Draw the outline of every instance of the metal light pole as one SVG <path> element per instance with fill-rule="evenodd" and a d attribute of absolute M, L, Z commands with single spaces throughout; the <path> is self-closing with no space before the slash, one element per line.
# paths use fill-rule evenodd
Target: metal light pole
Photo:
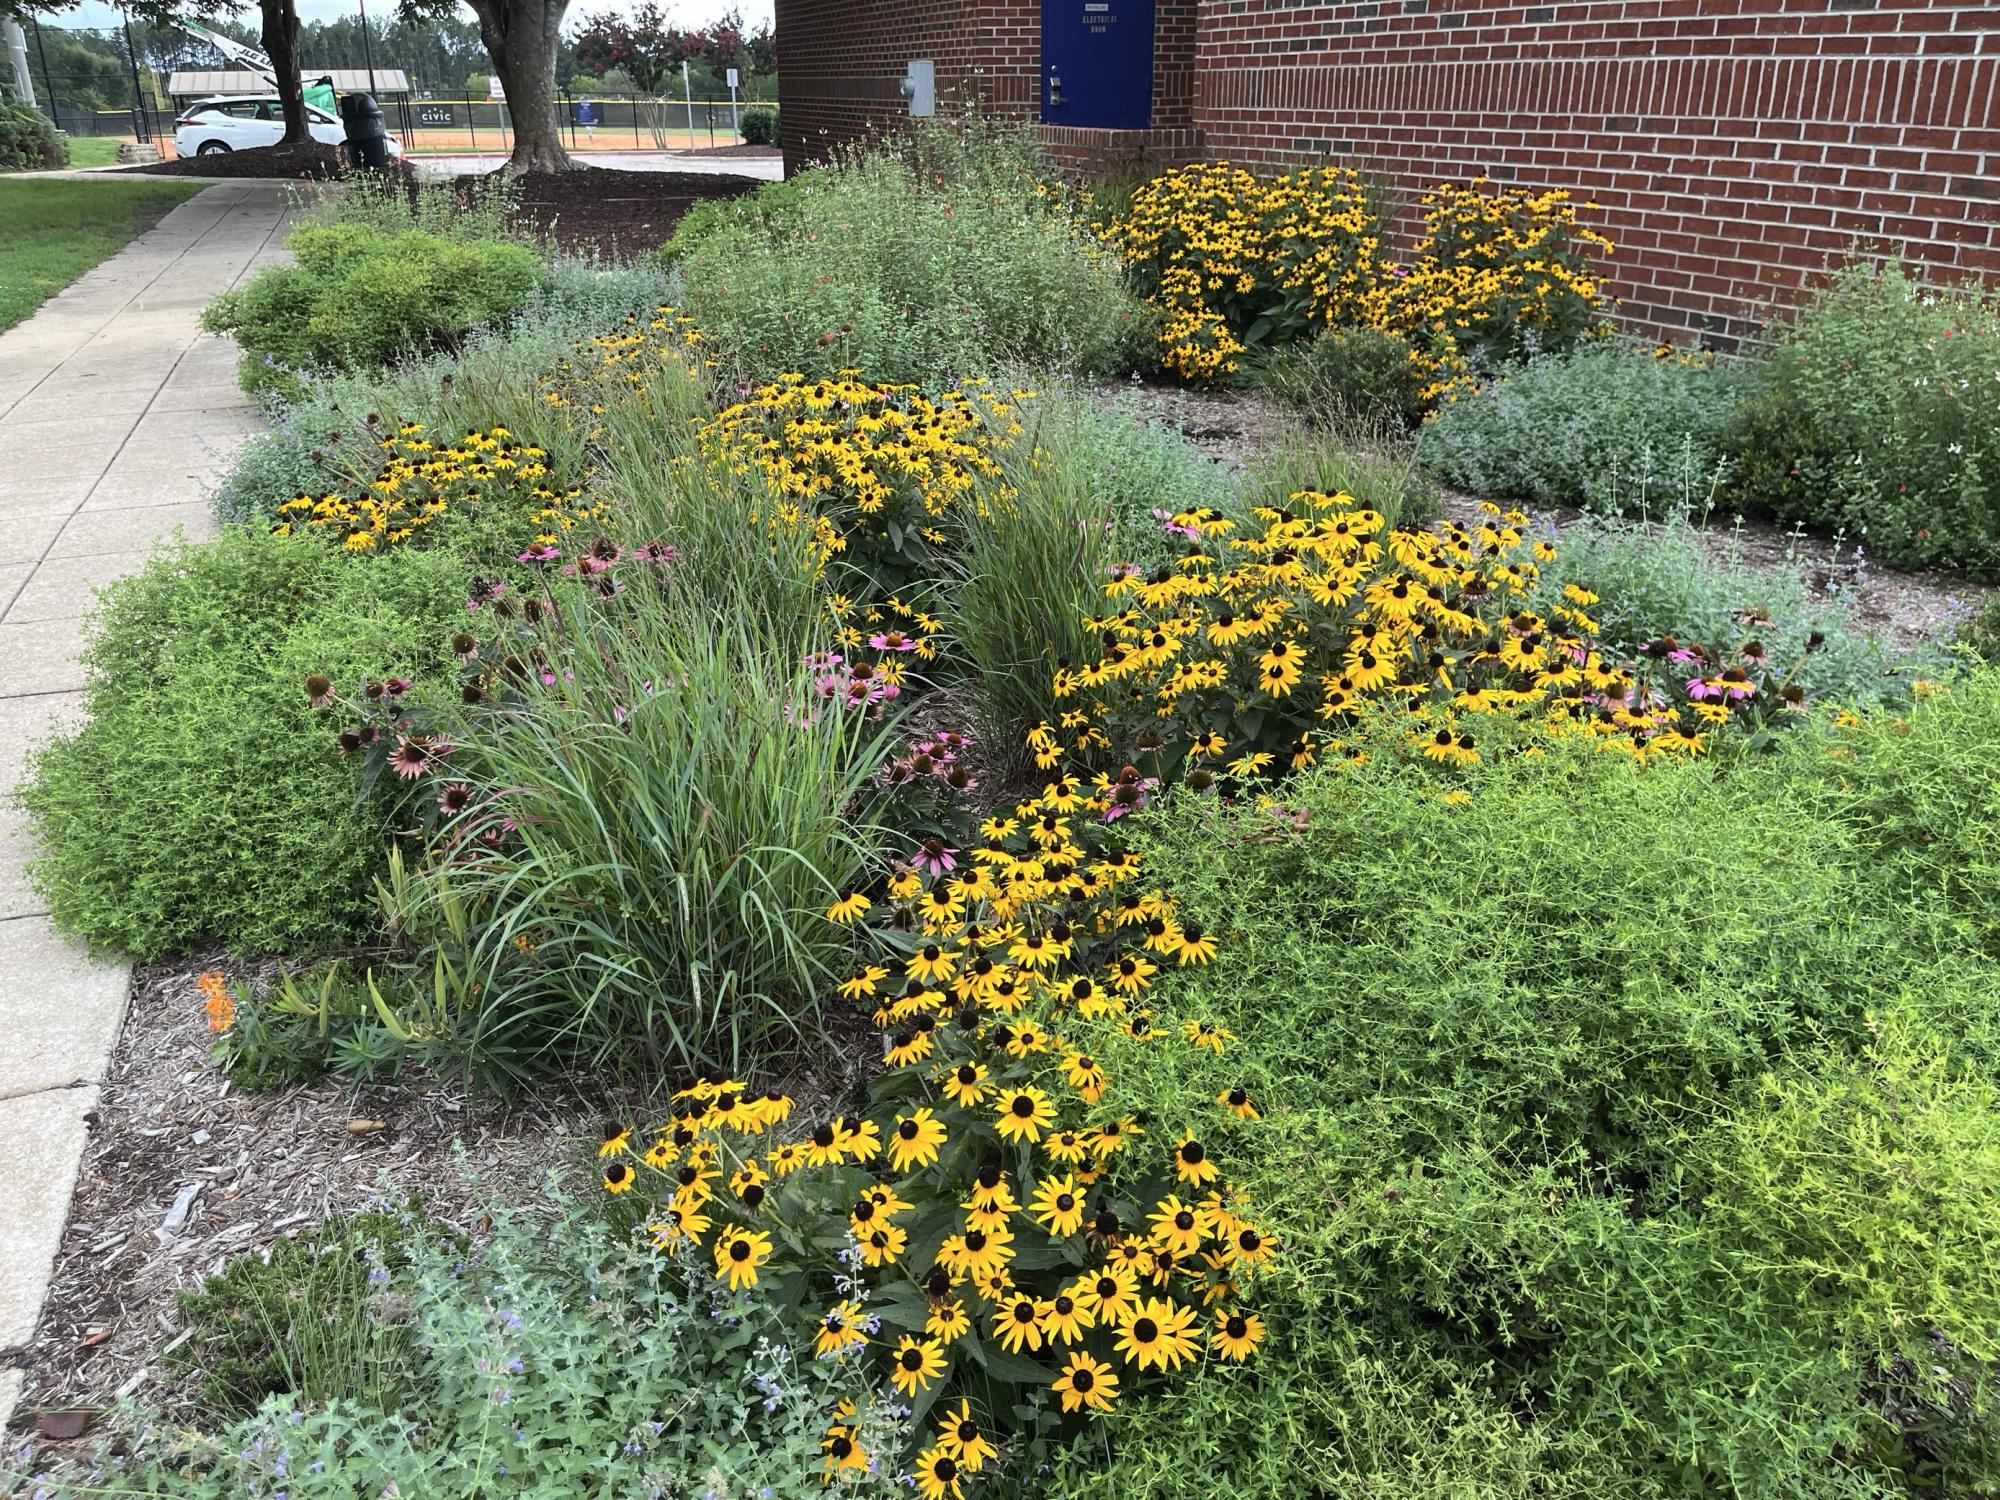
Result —
<path fill-rule="evenodd" d="M 368 91 L 371 96 L 377 96 L 378 92 L 372 58 L 372 50 L 364 0 L 357 0 L 359 9 L 364 60 L 368 75 Z"/>
<path fill-rule="evenodd" d="M 58 101 L 53 85 L 52 77 L 38 16 L 34 17 L 34 35 L 37 52 L 43 69 L 45 90 L 48 96 L 48 107 L 51 120 L 55 120 Z"/>
<path fill-rule="evenodd" d="M 121 23 L 128 52 L 128 62 L 133 93 L 133 111 L 135 126 L 135 137 L 138 142 L 150 141 L 149 114 L 142 101 L 135 51 L 130 33 L 128 12 L 121 12 Z"/>

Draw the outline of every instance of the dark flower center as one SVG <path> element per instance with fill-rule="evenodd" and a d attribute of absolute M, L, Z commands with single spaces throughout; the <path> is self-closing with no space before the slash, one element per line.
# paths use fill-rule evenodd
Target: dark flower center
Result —
<path fill-rule="evenodd" d="M 1233 1339 L 1243 1339 L 1247 1333 L 1247 1322 L 1242 1316 L 1231 1316 L 1227 1321 L 1225 1327 L 1227 1335 Z"/>
<path fill-rule="evenodd" d="M 1094 1388 L 1094 1377 L 1091 1371 L 1082 1367 L 1073 1372 L 1071 1379 L 1072 1388 L 1079 1393 L 1087 1393 Z"/>
<path fill-rule="evenodd" d="M 1156 1322 L 1150 1318 L 1142 1317 L 1135 1320 L 1132 1325 L 1132 1334 L 1136 1343 L 1147 1344 L 1157 1340 L 1159 1336 L 1159 1328 Z"/>

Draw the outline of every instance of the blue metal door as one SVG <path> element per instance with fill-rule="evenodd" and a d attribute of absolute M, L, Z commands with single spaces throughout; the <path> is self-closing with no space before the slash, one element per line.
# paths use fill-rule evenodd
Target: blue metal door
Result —
<path fill-rule="evenodd" d="M 1051 124 L 1104 128 L 1143 129 L 1151 125 L 1155 12 L 1155 0 L 1042 0 L 1042 121 Z"/>

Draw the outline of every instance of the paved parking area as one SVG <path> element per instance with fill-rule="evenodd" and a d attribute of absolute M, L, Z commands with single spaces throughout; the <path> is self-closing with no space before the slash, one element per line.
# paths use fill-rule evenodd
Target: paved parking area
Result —
<path fill-rule="evenodd" d="M 229 182 L 207 188 L 7 333 L 0 334 L 0 772 L 0 790 L 12 791 L 30 750 L 78 718 L 83 674 L 76 658 L 82 620 L 96 587 L 140 566 L 155 542 L 178 531 L 199 539 L 213 528 L 205 497 L 243 439 L 260 425 L 259 414 L 234 383 L 235 345 L 200 333 L 199 314 L 208 300 L 280 256 L 290 200 L 282 182 Z M 22 1380 L 5 1355 L 32 1336 L 66 1216 L 91 1112 L 125 1007 L 129 976 L 126 965 L 96 961 L 55 935 L 21 872 L 31 845 L 20 814 L 0 798 L 0 1025 L 9 1041 L 0 1053 L 0 1329 L 0 1429 L 12 1413 Z"/>

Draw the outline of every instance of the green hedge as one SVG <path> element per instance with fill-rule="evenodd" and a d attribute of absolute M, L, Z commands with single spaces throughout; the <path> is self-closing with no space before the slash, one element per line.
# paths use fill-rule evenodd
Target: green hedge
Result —
<path fill-rule="evenodd" d="M 465 618 L 466 565 L 448 554 L 401 549 L 371 559 L 347 556 L 316 537 L 282 538 L 234 529 L 213 543 L 165 552 L 111 587 L 85 658 L 85 727 L 38 750 L 20 800 L 40 818 L 44 850 L 30 868 L 60 927 L 93 943 L 149 958 L 214 938 L 238 950 L 300 952 L 349 941 L 367 930 L 374 910 L 372 877 L 383 863 L 390 826 L 383 801 L 357 798 L 357 768 L 335 756 L 335 722 L 309 706 L 301 684 L 309 673 L 326 672 L 350 693 L 366 678 L 441 670 L 449 635 Z"/>
<path fill-rule="evenodd" d="M 246 391 L 298 394 L 292 371 L 322 367 L 351 370 L 387 365 L 409 354 L 454 346 L 475 328 L 505 322 L 549 276 L 534 252 L 522 245 L 487 240 L 455 240 L 421 230 L 393 233 L 360 224 L 328 224 L 299 229 L 286 242 L 296 264 L 267 268 L 245 287 L 217 298 L 204 313 L 203 326 L 212 332 L 233 332 L 244 351 L 239 378 Z"/>
<path fill-rule="evenodd" d="M 1985 674 L 1896 718 L 1804 729 L 1771 758 L 1636 767 L 1573 745 L 1483 768 L 1467 805 L 1448 805 L 1398 756 L 1294 785 L 1281 817 L 1184 798 L 1152 826 L 1148 865 L 1225 944 L 1215 964 L 1156 991 L 1164 1024 L 1208 1018 L 1238 1033 L 1231 1057 L 1265 1118 L 1226 1142 L 1260 1213 L 1284 1237 L 1283 1265 L 1252 1290 L 1272 1333 L 1263 1361 L 1133 1405 L 1109 1439 L 1074 1454 L 1058 1495 L 1620 1496 L 1985 1494 L 2000 1482 L 1990 1363 L 2000 1355 L 2000 1034 L 1993 1015 L 2000 791 L 1966 746 L 2000 737 L 2000 674 Z M 1162 1101 L 1183 1095 L 1194 1063 L 1184 1048 L 1132 1045 L 1100 1062 Z"/>

